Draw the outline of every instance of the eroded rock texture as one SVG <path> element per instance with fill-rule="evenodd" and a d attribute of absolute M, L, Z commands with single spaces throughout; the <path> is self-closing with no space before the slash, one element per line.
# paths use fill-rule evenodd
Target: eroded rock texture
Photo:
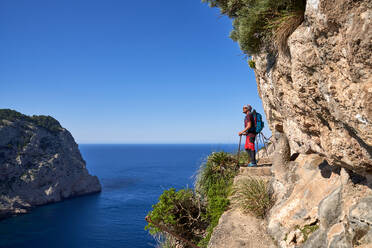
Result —
<path fill-rule="evenodd" d="M 259 93 L 262 100 L 270 128 L 277 140 L 273 161 L 272 171 L 274 175 L 271 184 L 275 192 L 276 202 L 267 219 L 269 232 L 279 247 L 333 248 L 340 247 L 371 247 L 372 241 L 371 215 L 372 211 L 372 76 L 372 1 L 368 0 L 355 1 L 347 0 L 307 0 L 305 20 L 288 39 L 289 55 L 263 53 L 254 57 L 256 64 L 255 70 Z"/>
<path fill-rule="evenodd" d="M 290 56 L 263 54 L 254 57 L 256 64 L 255 70 L 259 93 L 262 100 L 270 128 L 273 132 L 276 130 L 284 132 L 288 138 L 292 153 L 317 153 L 326 157 L 329 163 L 351 169 L 360 174 L 366 175 L 372 173 L 372 79 L 371 75 L 372 67 L 372 1 L 368 0 L 359 1 L 343 0 L 308 0 L 306 8 L 304 23 L 296 29 L 288 41 Z"/>
<path fill-rule="evenodd" d="M 24 213 L 31 207 L 48 203 L 60 201 L 65 198 L 91 193 L 98 192 L 102 189 L 97 177 L 89 174 L 86 168 L 85 162 L 82 158 L 79 149 L 72 136 L 66 129 L 57 127 L 56 130 L 52 131 L 40 126 L 26 118 L 16 118 L 11 121 L 4 118 L 0 120 L 0 219 L 13 214 Z"/>
<path fill-rule="evenodd" d="M 317 154 L 301 154 L 292 162 L 289 158 L 289 146 L 285 144 L 287 140 L 282 133 L 276 143 L 275 159 L 272 168 L 274 176 L 271 181 L 276 201 L 267 218 L 268 224 L 267 230 L 276 241 L 278 247 L 285 248 L 333 248 L 372 247 L 372 227 L 371 223 L 372 211 L 372 180 L 336 165 L 329 164 L 325 158 Z"/>

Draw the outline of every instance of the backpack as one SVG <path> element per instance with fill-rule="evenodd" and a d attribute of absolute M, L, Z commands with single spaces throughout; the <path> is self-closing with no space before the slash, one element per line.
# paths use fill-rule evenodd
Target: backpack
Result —
<path fill-rule="evenodd" d="M 262 119 L 262 115 L 259 113 L 255 111 L 254 110 L 253 114 L 255 125 L 256 130 L 256 134 L 258 134 L 262 131 L 264 127 L 264 123 Z"/>

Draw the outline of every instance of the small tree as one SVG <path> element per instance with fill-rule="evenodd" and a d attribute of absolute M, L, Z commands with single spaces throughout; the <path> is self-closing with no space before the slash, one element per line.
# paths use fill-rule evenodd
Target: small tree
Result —
<path fill-rule="evenodd" d="M 165 226 L 171 231 L 182 237 L 195 243 L 202 239 L 202 234 L 201 230 L 205 229 L 207 224 L 201 216 L 206 212 L 199 203 L 191 189 L 184 189 L 177 191 L 173 188 L 165 190 L 159 198 L 158 203 L 152 206 L 153 210 L 148 215 L 154 223 L 163 226 Z M 149 230 L 150 234 L 154 235 L 157 234 L 162 233 L 162 230 L 152 223 L 149 223 L 145 228 L 145 230 Z"/>

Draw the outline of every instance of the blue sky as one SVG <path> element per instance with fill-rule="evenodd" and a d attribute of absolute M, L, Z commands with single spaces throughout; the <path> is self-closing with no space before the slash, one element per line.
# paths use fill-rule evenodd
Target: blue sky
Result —
<path fill-rule="evenodd" d="M 237 44 L 230 39 L 231 21 L 225 17 L 221 17 L 217 9 L 212 9 L 198 0 L 127 1 L 123 0 L 16 0 L 0 0 L 0 108 L 11 108 L 28 115 L 41 114 L 53 116 L 72 133 L 78 143 L 236 143 L 238 139 L 237 133 L 243 126 L 242 104 L 250 103 L 263 114 L 262 103 L 258 96 L 254 73 L 249 67 Z"/>

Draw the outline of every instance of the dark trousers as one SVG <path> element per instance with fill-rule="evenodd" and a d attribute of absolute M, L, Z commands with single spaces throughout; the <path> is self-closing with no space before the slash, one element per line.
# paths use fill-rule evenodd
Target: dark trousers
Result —
<path fill-rule="evenodd" d="M 256 164 L 257 163 L 255 157 L 256 153 L 255 150 L 252 150 L 246 149 L 246 151 L 248 154 L 250 158 L 250 160 L 252 164 Z"/>

